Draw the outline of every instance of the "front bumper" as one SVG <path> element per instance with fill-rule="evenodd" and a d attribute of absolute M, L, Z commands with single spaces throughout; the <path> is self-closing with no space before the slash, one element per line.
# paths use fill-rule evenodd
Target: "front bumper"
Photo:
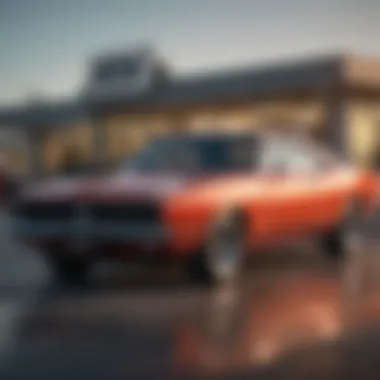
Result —
<path fill-rule="evenodd" d="M 49 240 L 76 241 L 96 243 L 140 243 L 152 242 L 163 243 L 168 241 L 171 235 L 166 227 L 146 224 L 134 224 L 98 222 L 96 223 L 87 222 L 86 224 L 70 223 L 66 222 L 50 220 L 47 222 L 22 220 L 24 219 L 12 219 L 13 230 L 15 237 L 22 240 Z"/>

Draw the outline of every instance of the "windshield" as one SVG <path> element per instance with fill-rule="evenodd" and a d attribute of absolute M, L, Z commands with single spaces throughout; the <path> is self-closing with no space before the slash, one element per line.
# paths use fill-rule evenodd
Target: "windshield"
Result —
<path fill-rule="evenodd" d="M 140 171 L 185 171 L 204 172 L 245 171 L 251 169 L 254 165 L 255 139 L 252 135 L 209 136 L 183 137 L 174 137 L 157 139 L 152 142 L 137 155 L 122 166 L 134 169 Z"/>

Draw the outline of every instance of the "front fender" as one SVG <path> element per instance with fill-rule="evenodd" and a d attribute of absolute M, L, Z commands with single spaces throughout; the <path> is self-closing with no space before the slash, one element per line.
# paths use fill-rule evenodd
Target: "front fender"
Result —
<path fill-rule="evenodd" d="M 168 228 L 171 237 L 170 246 L 172 250 L 181 254 L 187 254 L 195 251 L 202 245 L 205 240 L 211 224 L 219 209 L 218 205 L 212 204 L 196 204 L 186 203 L 167 206 L 165 209 L 164 216 L 165 223 Z"/>
<path fill-rule="evenodd" d="M 247 202 L 218 202 L 214 200 L 213 202 L 203 202 L 198 200 L 197 202 L 184 202 L 168 204 L 165 210 L 165 222 L 171 234 L 171 248 L 176 251 L 181 252 L 184 254 L 198 250 L 206 240 L 211 227 L 216 219 L 222 214 L 231 210 L 243 212 L 248 223 L 249 209 Z"/>

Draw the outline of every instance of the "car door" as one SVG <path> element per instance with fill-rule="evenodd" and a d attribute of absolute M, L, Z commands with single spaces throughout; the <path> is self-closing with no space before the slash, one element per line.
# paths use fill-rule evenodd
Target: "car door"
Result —
<path fill-rule="evenodd" d="M 313 230 L 325 229 L 334 225 L 345 207 L 345 203 L 356 179 L 356 172 L 354 167 L 339 159 L 334 154 L 323 148 L 311 143 L 298 144 L 297 150 L 299 156 L 310 160 L 311 166 L 302 179 L 305 180 L 304 186 L 307 193 L 305 198 L 307 214 L 305 217 L 307 220 L 307 225 Z"/>
<path fill-rule="evenodd" d="M 295 140 L 289 142 L 286 160 L 286 172 L 283 197 L 287 203 L 286 210 L 289 221 L 289 233 L 301 233 L 311 232 L 317 228 L 320 211 L 325 210 L 326 192 L 326 173 L 322 169 L 319 163 L 318 157 L 312 149 L 304 142 Z"/>
<path fill-rule="evenodd" d="M 260 169 L 266 178 L 266 190 L 261 203 L 261 225 L 262 231 L 270 237 L 276 238 L 289 236 L 297 234 L 301 234 L 313 228 L 313 217 L 312 212 L 315 208 L 311 202 L 316 193 L 314 189 L 316 175 L 318 171 L 317 163 L 314 157 L 306 152 L 294 139 L 284 137 L 270 140 L 267 141 L 262 153 L 262 159 L 260 165 Z"/>

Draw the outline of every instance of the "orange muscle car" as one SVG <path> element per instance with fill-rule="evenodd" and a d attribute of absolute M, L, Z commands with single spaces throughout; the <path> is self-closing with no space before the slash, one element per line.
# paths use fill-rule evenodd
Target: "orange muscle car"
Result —
<path fill-rule="evenodd" d="M 225 281 L 236 277 L 248 252 L 286 238 L 292 238 L 318 233 L 327 252 L 335 256 L 343 255 L 361 241 L 363 223 L 374 201 L 375 180 L 373 174 L 355 168 L 323 148 L 305 139 L 283 134 L 243 132 L 210 133 L 180 133 L 157 138 L 135 156 L 120 163 L 117 169 L 107 175 L 77 178 L 69 176 L 51 179 L 24 187 L 20 192 L 12 210 L 15 232 L 19 239 L 40 249 L 61 278 L 83 277 L 92 262 L 97 260 L 112 259 L 161 261 L 165 259 L 174 259 L 185 263 L 191 277 L 204 281 Z"/>

